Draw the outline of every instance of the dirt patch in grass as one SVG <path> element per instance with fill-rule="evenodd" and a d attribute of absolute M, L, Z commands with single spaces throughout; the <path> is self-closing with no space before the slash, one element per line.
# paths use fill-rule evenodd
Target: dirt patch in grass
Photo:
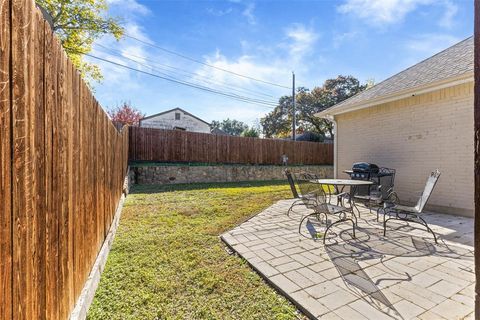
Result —
<path fill-rule="evenodd" d="M 268 286 L 243 260 L 227 253 L 219 235 L 280 199 L 288 198 L 291 194 L 287 184 L 278 182 L 251 182 L 245 183 L 205 184 L 166 186 L 139 186 L 134 189 L 125 203 L 119 228 L 95 297 L 88 314 L 88 319 L 295 319 L 302 317 L 294 306 Z"/>

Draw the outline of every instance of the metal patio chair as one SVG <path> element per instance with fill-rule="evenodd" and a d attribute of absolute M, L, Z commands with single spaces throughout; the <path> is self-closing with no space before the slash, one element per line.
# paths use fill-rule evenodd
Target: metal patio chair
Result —
<path fill-rule="evenodd" d="M 299 225 L 299 233 L 301 233 L 301 227 L 305 219 L 315 215 L 322 224 L 322 214 L 325 218 L 325 225 L 326 227 L 323 238 L 323 243 L 325 243 L 327 234 L 331 227 L 336 224 L 348 221 L 352 221 L 353 234 L 353 238 L 355 238 L 355 228 L 357 221 L 355 214 L 353 212 L 353 208 L 349 208 L 330 204 L 328 199 L 329 197 L 321 185 L 313 182 L 310 176 L 306 175 L 300 175 L 296 181 L 303 196 L 301 199 L 306 207 L 314 211 L 314 212 L 307 215 L 302 218 Z M 328 223 L 328 215 L 335 215 L 340 219 L 332 223 Z M 350 218 L 348 214 L 352 214 Z M 355 218 L 355 221 L 351 218 Z"/>
<path fill-rule="evenodd" d="M 287 212 L 287 217 L 296 205 L 304 205 L 302 198 L 302 194 L 297 191 L 296 185 L 298 185 L 297 181 L 299 176 L 307 177 L 310 180 L 320 179 L 319 178 L 318 174 L 303 172 L 299 174 L 295 174 L 291 173 L 289 169 L 285 169 L 284 171 L 288 181 L 294 198 L 298 199 L 292 203 Z M 337 197 L 337 205 L 339 201 L 338 199 L 346 193 L 336 194 L 332 188 L 328 188 L 328 186 L 324 186 L 324 190 L 327 194 L 329 198 L 329 204 L 332 197 Z"/>
<path fill-rule="evenodd" d="M 441 173 L 437 168 L 436 170 L 432 172 L 428 178 L 424 189 L 422 194 L 414 207 L 405 206 L 397 204 L 391 203 L 386 202 L 382 210 L 384 215 L 384 236 L 386 236 L 386 228 L 388 220 L 401 220 L 420 224 L 426 227 L 427 231 L 432 233 L 436 244 L 437 242 L 437 238 L 435 234 L 429 226 L 427 222 L 421 217 L 423 210 L 430 197 L 433 190 L 436 185 Z M 386 218 L 387 214 L 390 217 Z"/>
<path fill-rule="evenodd" d="M 292 203 L 287 212 L 287 216 L 288 216 L 295 206 L 301 205 L 305 205 L 302 199 L 302 195 L 298 193 L 295 183 L 296 178 L 294 176 L 289 169 L 285 169 L 285 171 L 284 171 L 291 189 L 293 196 L 296 200 Z"/>

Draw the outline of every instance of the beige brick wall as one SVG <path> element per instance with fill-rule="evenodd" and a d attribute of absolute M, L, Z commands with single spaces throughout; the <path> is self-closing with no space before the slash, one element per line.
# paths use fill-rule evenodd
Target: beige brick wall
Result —
<path fill-rule="evenodd" d="M 402 201 L 416 202 L 428 175 L 433 169 L 439 168 L 442 174 L 429 202 L 427 209 L 461 215 L 473 216 L 473 158 L 474 154 L 473 143 L 473 82 L 385 104 L 336 116 L 338 127 L 338 155 L 337 177 L 348 177 L 341 171 L 351 168 L 352 162 L 363 161 L 375 163 L 381 166 L 395 168 L 397 172 L 395 187 Z"/>

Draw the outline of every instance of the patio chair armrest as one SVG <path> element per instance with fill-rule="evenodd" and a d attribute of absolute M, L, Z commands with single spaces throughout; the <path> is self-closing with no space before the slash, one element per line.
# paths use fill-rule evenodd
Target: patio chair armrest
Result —
<path fill-rule="evenodd" d="M 394 191 L 392 191 L 388 193 L 382 202 L 394 205 L 398 205 L 400 202 L 400 200 L 396 192 Z"/>

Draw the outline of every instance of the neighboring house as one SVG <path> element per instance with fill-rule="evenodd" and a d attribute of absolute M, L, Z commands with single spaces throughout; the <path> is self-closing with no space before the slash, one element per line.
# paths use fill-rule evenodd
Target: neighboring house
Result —
<path fill-rule="evenodd" d="M 159 113 L 145 117 L 140 120 L 139 125 L 141 127 L 162 129 L 177 130 L 206 133 L 210 133 L 210 124 L 203 120 L 180 108 L 176 108 Z"/>
<path fill-rule="evenodd" d="M 351 168 L 353 162 L 366 161 L 397 170 L 395 188 L 402 201 L 413 203 L 417 200 L 424 187 L 428 174 L 438 167 L 442 174 L 429 202 L 428 209 L 460 215 L 473 216 L 474 200 L 474 129 L 473 114 L 474 92 L 474 45 L 473 36 L 455 45 L 326 110 L 316 115 L 334 121 L 336 131 L 334 145 L 334 172 L 337 177 L 347 177 L 342 171 Z"/>

